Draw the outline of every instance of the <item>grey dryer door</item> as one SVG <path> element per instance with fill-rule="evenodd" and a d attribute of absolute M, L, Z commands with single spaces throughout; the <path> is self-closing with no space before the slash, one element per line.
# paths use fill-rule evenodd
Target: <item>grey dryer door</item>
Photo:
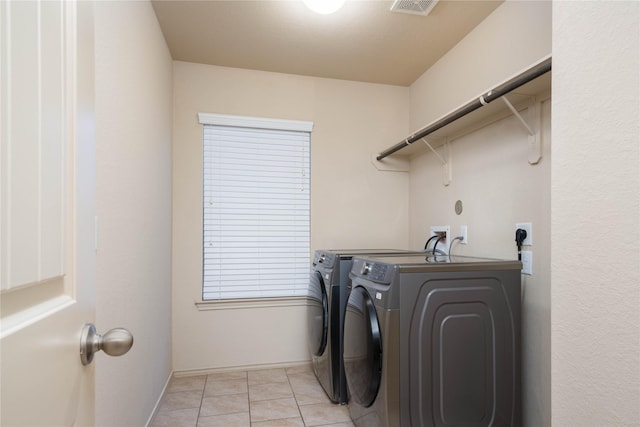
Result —
<path fill-rule="evenodd" d="M 352 291 L 349 297 L 345 315 L 344 336 L 344 363 L 346 379 L 352 400 L 365 407 L 369 407 L 374 403 L 380 386 L 382 370 L 382 339 L 376 310 L 370 295 L 364 287 L 357 286 Z"/>
<path fill-rule="evenodd" d="M 310 280 L 308 292 L 307 321 L 308 331 L 308 347 L 313 356 L 321 356 L 325 351 L 327 344 L 328 326 L 329 318 L 327 293 L 322 275 L 319 271 L 313 271 Z"/>

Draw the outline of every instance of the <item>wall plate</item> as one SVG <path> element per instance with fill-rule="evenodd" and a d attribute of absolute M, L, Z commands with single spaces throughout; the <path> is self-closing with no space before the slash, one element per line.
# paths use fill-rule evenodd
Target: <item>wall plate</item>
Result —
<path fill-rule="evenodd" d="M 530 223 L 516 223 L 516 225 L 514 231 L 514 240 L 515 238 L 515 230 L 519 229 L 523 229 L 527 232 L 527 236 L 522 243 L 523 246 L 529 246 L 533 244 L 532 237 L 532 224 Z"/>
<path fill-rule="evenodd" d="M 430 226 L 430 237 L 435 236 L 438 232 L 442 233 L 443 231 L 445 234 L 445 239 L 438 242 L 437 247 L 438 250 L 442 250 L 443 252 L 448 253 L 450 242 L 450 225 L 444 226 Z M 429 246 L 433 249 L 433 244 Z"/>

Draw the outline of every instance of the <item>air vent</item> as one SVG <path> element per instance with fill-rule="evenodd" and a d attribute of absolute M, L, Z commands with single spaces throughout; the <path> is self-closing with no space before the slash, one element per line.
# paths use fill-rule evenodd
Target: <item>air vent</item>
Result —
<path fill-rule="evenodd" d="M 426 16 L 434 8 L 438 1 L 439 0 L 395 0 L 391 6 L 390 10 L 394 12 L 403 13 L 414 14 Z"/>

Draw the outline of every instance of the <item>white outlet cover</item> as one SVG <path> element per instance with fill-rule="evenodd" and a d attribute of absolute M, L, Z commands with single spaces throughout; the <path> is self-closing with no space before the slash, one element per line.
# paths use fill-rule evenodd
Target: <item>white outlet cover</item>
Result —
<path fill-rule="evenodd" d="M 468 236 L 467 238 L 468 229 L 467 225 L 463 225 L 461 226 L 460 227 L 460 236 L 462 237 L 461 244 L 467 244 L 468 242 Z"/>
<path fill-rule="evenodd" d="M 522 273 L 528 275 L 532 275 L 532 271 L 533 257 L 532 251 L 521 251 Z"/>

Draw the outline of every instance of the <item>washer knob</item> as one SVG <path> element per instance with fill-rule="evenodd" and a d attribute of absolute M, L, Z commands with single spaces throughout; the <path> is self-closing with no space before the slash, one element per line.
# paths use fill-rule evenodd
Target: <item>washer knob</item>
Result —
<path fill-rule="evenodd" d="M 366 263 L 364 263 L 361 272 L 362 275 L 368 275 L 371 271 L 371 265 Z"/>

